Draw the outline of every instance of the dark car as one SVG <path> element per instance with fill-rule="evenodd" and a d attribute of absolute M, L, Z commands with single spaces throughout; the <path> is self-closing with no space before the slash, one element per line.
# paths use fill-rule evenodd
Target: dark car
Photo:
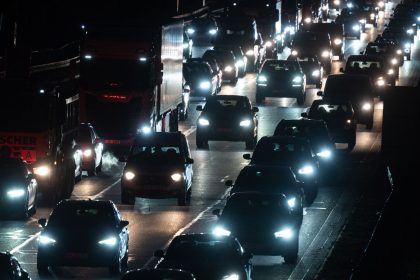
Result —
<path fill-rule="evenodd" d="M 396 78 L 399 76 L 399 66 L 402 66 L 404 63 L 404 57 L 403 50 L 400 48 L 392 41 L 388 42 L 369 42 L 366 47 L 364 51 L 359 54 L 368 55 L 373 55 L 382 57 L 382 59 L 387 60 L 387 64 L 388 64 L 390 68 L 394 69 Z"/>
<path fill-rule="evenodd" d="M 324 92 L 320 91 L 318 93 L 319 96 L 323 96 L 323 98 L 326 102 L 345 101 L 350 101 L 355 112 L 357 123 L 365 124 L 368 129 L 373 129 L 374 111 L 374 98 L 376 94 L 375 88 L 368 76 L 364 75 L 340 74 L 334 74 L 327 77 L 324 88 Z"/>
<path fill-rule="evenodd" d="M 111 274 L 121 273 L 127 266 L 128 256 L 128 242 L 129 238 L 128 227 L 128 221 L 122 220 L 121 216 L 115 204 L 111 201 L 89 200 L 64 200 L 58 203 L 50 215 L 48 221 L 42 218 L 38 222 L 43 228 L 38 242 L 37 265 L 38 272 L 46 273 L 49 266 L 75 266 L 108 267 Z"/>
<path fill-rule="evenodd" d="M 190 87 L 190 97 L 205 97 L 216 94 L 218 91 L 218 77 L 213 72 L 210 66 L 207 62 L 203 61 L 201 62 L 188 60 L 186 63 L 183 63 L 183 75 L 187 83 Z"/>
<path fill-rule="evenodd" d="M 335 23 L 343 26 L 344 32 L 344 36 L 347 37 L 359 39 L 361 38 L 362 29 L 362 25 L 359 21 L 359 17 L 352 12 L 348 10 L 346 11 L 348 12 L 345 11 L 338 15 L 335 21 Z"/>
<path fill-rule="evenodd" d="M 78 125 L 77 137 L 76 141 L 82 151 L 82 170 L 87 172 L 89 176 L 95 176 L 97 172 L 100 172 L 102 167 L 102 157 L 104 149 L 104 146 L 93 127 L 90 123 L 82 123 Z"/>
<path fill-rule="evenodd" d="M 155 268 L 160 269 L 180 269 L 190 271 L 194 275 L 197 280 L 236 279 L 251 280 L 252 266 L 250 262 L 252 255 L 245 251 L 237 239 L 229 236 L 218 236 L 211 234 L 205 234 L 192 233 L 188 234 L 182 234 L 175 237 L 169 245 L 166 251 L 161 250 L 155 251 L 155 257 L 160 258 Z"/>
<path fill-rule="evenodd" d="M 322 88 L 322 81 L 324 70 L 323 72 L 323 67 L 321 63 L 316 55 L 297 56 L 289 55 L 288 60 L 293 61 L 297 61 L 301 67 L 304 74 L 305 74 L 306 78 L 306 83 L 309 84 L 313 84 L 318 88 Z"/>
<path fill-rule="evenodd" d="M 183 57 L 184 59 L 188 59 L 192 57 L 193 40 L 192 40 L 189 36 L 184 30 L 183 35 Z"/>
<path fill-rule="evenodd" d="M 186 205 L 190 200 L 193 175 L 192 165 L 194 161 L 191 158 L 189 147 L 185 135 L 180 132 L 152 132 L 148 133 L 141 133 L 136 136 L 127 159 L 120 159 L 127 162 L 122 175 L 121 184 L 121 200 L 123 204 L 135 205 L 135 197 L 154 198 L 169 198 L 174 197 L 178 199 L 178 205 Z"/>
<path fill-rule="evenodd" d="M 363 18 L 360 20 L 364 20 L 366 24 L 367 23 L 371 24 L 373 27 L 377 27 L 379 16 L 378 9 L 374 2 L 375 1 L 364 1 L 359 6 Z"/>
<path fill-rule="evenodd" d="M 316 55 L 321 62 L 327 74 L 331 73 L 332 55 L 331 39 L 329 33 L 323 32 L 302 31 L 297 31 L 291 45 L 291 53 L 293 56 L 297 56 Z"/>
<path fill-rule="evenodd" d="M 218 29 L 218 24 L 213 18 L 209 17 L 197 17 L 192 20 L 186 27 L 186 31 L 189 36 L 194 40 L 194 45 L 208 45 L 217 37 Z"/>
<path fill-rule="evenodd" d="M 304 194 L 303 186 L 301 182 L 297 181 L 296 177 L 290 167 L 285 166 L 246 165 L 240 172 L 234 183 L 230 179 L 225 182 L 225 186 L 231 186 L 230 195 L 241 192 L 250 192 L 271 193 L 284 194 L 286 198 L 291 212 L 295 215 L 302 221 L 303 216 Z"/>
<path fill-rule="evenodd" d="M 378 42 L 385 41 L 391 41 L 395 42 L 398 46 L 399 48 L 403 50 L 404 56 L 407 60 L 411 60 L 411 48 L 412 50 L 411 42 L 410 38 L 406 36 L 408 35 L 402 30 L 395 30 L 385 29 L 375 40 L 375 42 L 380 41 Z"/>
<path fill-rule="evenodd" d="M 298 61 L 280 60 L 268 59 L 263 64 L 257 76 L 256 103 L 262 103 L 266 97 L 283 97 L 296 98 L 298 105 L 302 105 L 304 103 L 306 96 L 306 77 Z"/>
<path fill-rule="evenodd" d="M 221 91 L 222 79 L 222 71 L 219 66 L 217 62 L 214 58 L 206 58 L 208 59 L 200 58 L 191 58 L 186 61 L 188 62 L 207 62 L 210 66 L 212 71 L 212 75 L 217 77 L 217 92 L 219 92 Z"/>
<path fill-rule="evenodd" d="M 247 57 L 242 50 L 242 48 L 238 45 L 234 45 L 227 43 L 229 42 L 224 42 L 218 41 L 217 45 L 215 45 L 213 49 L 216 50 L 223 50 L 232 51 L 235 57 L 235 63 L 238 68 L 238 73 L 239 77 L 244 77 L 247 71 Z"/>
<path fill-rule="evenodd" d="M 331 138 L 334 143 L 347 143 L 349 152 L 353 149 L 356 143 L 356 130 L 357 126 L 353 107 L 349 101 L 335 102 L 327 102 L 323 100 L 314 100 L 311 106 L 307 112 L 302 113 L 302 117 L 312 119 L 325 121 Z"/>
<path fill-rule="evenodd" d="M 20 159 L 16 158 L 0 158 L 0 216 L 24 218 L 25 219 L 36 212 L 38 185 L 34 175 L 30 172 L 26 163 Z"/>
<path fill-rule="evenodd" d="M 206 50 L 202 57 L 204 59 L 215 59 L 219 65 L 222 70 L 222 77 L 223 81 L 228 81 L 232 84 L 236 85 L 236 84 L 238 80 L 238 68 L 236 64 L 236 59 L 232 51 L 220 50 Z"/>
<path fill-rule="evenodd" d="M 263 193 L 246 192 L 242 193 L 236 193 L 228 199 L 222 213 L 217 208 L 212 212 L 218 216 L 217 224 L 212 233 L 219 236 L 233 236 L 237 237 L 246 250 L 257 255 L 279 255 L 283 256 L 286 263 L 296 263 L 298 257 L 299 237 L 301 222 L 296 216 L 291 213 L 286 197 L 282 194 L 273 194 Z"/>
<path fill-rule="evenodd" d="M 1 253 L 0 254 L 0 279 L 3 280 L 29 280 L 31 279 L 29 275 L 26 270 L 22 268 L 22 267 L 18 261 L 13 255 L 8 252 L 3 252 Z"/>
<path fill-rule="evenodd" d="M 127 272 L 121 280 L 195 280 L 193 274 L 187 271 L 179 269 L 138 269 L 132 270 Z"/>
<path fill-rule="evenodd" d="M 196 143 L 198 148 L 207 148 L 209 140 L 226 141 L 245 141 L 247 149 L 252 149 L 256 145 L 258 134 L 258 121 L 257 117 L 258 107 L 252 107 L 248 97 L 235 95 L 219 95 L 207 98 L 204 108 L 200 105 L 197 106 L 197 110 L 202 112 L 199 117 L 197 122 Z"/>
<path fill-rule="evenodd" d="M 251 160 L 249 164 L 262 165 L 287 166 L 291 168 L 298 180 L 305 184 L 305 195 L 313 198 L 317 191 L 316 186 L 318 182 L 319 170 L 319 164 L 318 159 L 312 149 L 309 142 L 306 138 L 291 136 L 263 136 L 258 142 L 252 156 L 249 154 L 243 154 L 244 159 Z"/>

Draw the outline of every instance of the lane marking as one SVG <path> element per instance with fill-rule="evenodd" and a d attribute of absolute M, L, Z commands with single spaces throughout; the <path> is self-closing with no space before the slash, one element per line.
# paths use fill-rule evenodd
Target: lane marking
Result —
<path fill-rule="evenodd" d="M 96 199 L 97 198 L 109 190 L 116 185 L 121 181 L 121 178 L 119 179 L 107 187 L 97 194 L 93 196 L 89 197 L 92 199 Z"/>
<path fill-rule="evenodd" d="M 191 126 L 189 129 L 184 132 L 184 135 L 187 137 L 192 134 L 192 133 L 196 131 L 196 126 Z"/>
<path fill-rule="evenodd" d="M 22 243 L 11 250 L 10 251 L 11 254 L 13 254 L 18 251 L 23 247 L 27 245 L 29 243 L 35 239 L 39 236 L 41 232 L 38 232 L 26 240 Z"/>

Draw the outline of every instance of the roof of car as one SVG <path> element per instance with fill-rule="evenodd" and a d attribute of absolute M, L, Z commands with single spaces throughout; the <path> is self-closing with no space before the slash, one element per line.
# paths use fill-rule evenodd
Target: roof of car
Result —
<path fill-rule="evenodd" d="M 169 141 L 177 141 L 181 138 L 183 134 L 182 133 L 178 131 L 179 132 L 156 132 L 144 133 L 140 133 L 136 135 L 135 142 L 149 143 L 156 143 L 156 140 Z"/>
<path fill-rule="evenodd" d="M 70 199 L 66 199 L 61 201 L 56 205 L 76 205 L 91 206 L 96 207 L 109 206 L 115 204 L 110 200 L 94 200 L 88 199 L 82 200 Z"/>
<path fill-rule="evenodd" d="M 301 143 L 308 143 L 308 141 L 307 139 L 303 137 L 293 136 L 265 136 L 261 138 L 258 143 L 261 142 L 279 142 L 288 143 L 292 142 Z"/>
<path fill-rule="evenodd" d="M 194 241 L 192 240 L 201 241 L 213 241 L 220 240 L 229 241 L 229 242 L 234 240 L 235 238 L 228 236 L 215 236 L 214 234 L 210 233 L 184 233 L 186 234 L 182 234 L 175 237 L 174 240 L 189 240 Z"/>
<path fill-rule="evenodd" d="M 378 61 L 382 60 L 381 56 L 375 55 L 361 54 L 363 55 L 350 55 L 347 59 L 347 61 L 351 60 L 366 61 Z"/>

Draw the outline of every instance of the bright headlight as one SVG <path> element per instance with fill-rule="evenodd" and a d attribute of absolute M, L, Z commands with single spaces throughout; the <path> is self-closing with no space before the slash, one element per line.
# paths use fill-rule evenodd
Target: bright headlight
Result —
<path fill-rule="evenodd" d="M 299 169 L 298 172 L 299 174 L 306 175 L 310 175 L 314 173 L 314 169 L 313 166 L 309 165 L 305 165 L 305 166 Z"/>
<path fill-rule="evenodd" d="M 338 45 L 342 44 L 342 40 L 337 38 L 337 39 L 334 40 L 334 44 L 337 45 Z"/>
<path fill-rule="evenodd" d="M 267 77 L 262 75 L 261 74 L 258 78 L 258 82 L 267 82 Z"/>
<path fill-rule="evenodd" d="M 349 119 L 347 119 L 346 122 L 347 124 L 351 124 L 352 121 Z"/>
<path fill-rule="evenodd" d="M 25 190 L 23 189 L 12 189 L 8 191 L 7 192 L 7 196 L 10 198 L 17 198 L 21 197 L 25 194 Z"/>
<path fill-rule="evenodd" d="M 322 52 L 321 56 L 325 58 L 330 56 L 330 52 L 326 50 Z"/>
<path fill-rule="evenodd" d="M 287 200 L 288 205 L 290 208 L 294 208 L 296 205 L 296 198 L 294 197 L 290 198 Z"/>
<path fill-rule="evenodd" d="M 179 173 L 175 173 L 171 175 L 171 179 L 176 182 L 178 182 L 182 179 L 182 175 Z"/>
<path fill-rule="evenodd" d="M 299 53 L 295 50 L 292 50 L 291 54 L 294 56 L 297 56 L 298 54 Z"/>
<path fill-rule="evenodd" d="M 392 59 L 391 60 L 391 64 L 396 65 L 398 62 L 399 61 L 395 58 L 394 58 Z"/>
<path fill-rule="evenodd" d="M 411 43 L 405 43 L 404 46 L 407 50 L 408 49 L 411 47 Z"/>
<path fill-rule="evenodd" d="M 207 126 L 209 125 L 209 121 L 207 119 L 203 118 L 199 118 L 198 122 L 199 124 L 199 125 L 203 126 Z"/>
<path fill-rule="evenodd" d="M 56 243 L 56 240 L 55 240 L 48 236 L 44 235 L 40 235 L 39 239 L 39 243 L 45 245 L 50 245 Z"/>
<path fill-rule="evenodd" d="M 317 153 L 317 157 L 318 156 L 322 158 L 330 158 L 331 156 L 331 151 L 327 149 L 325 150 L 320 151 L 322 152 Z"/>
<path fill-rule="evenodd" d="M 383 77 L 379 77 L 376 83 L 377 83 L 378 86 L 384 86 L 385 84 L 385 79 L 384 81 Z"/>
<path fill-rule="evenodd" d="M 233 67 L 231 66 L 226 66 L 224 69 L 225 72 L 231 72 L 233 69 Z"/>
<path fill-rule="evenodd" d="M 41 166 L 37 167 L 34 167 L 33 170 L 34 174 L 38 175 L 43 177 L 49 175 L 50 171 L 50 168 L 47 166 Z"/>
<path fill-rule="evenodd" d="M 386 5 L 385 4 L 383 1 L 379 1 L 378 4 L 379 7 L 382 8 Z"/>
<path fill-rule="evenodd" d="M 92 150 L 91 149 L 87 149 L 83 151 L 83 156 L 88 157 L 90 157 L 92 154 Z"/>
<path fill-rule="evenodd" d="M 277 238 L 283 238 L 287 240 L 287 239 L 291 239 L 293 237 L 293 233 L 292 229 L 288 228 L 286 228 L 284 229 L 274 233 L 274 236 Z"/>
<path fill-rule="evenodd" d="M 216 29 L 210 29 L 209 32 L 209 34 L 214 35 L 218 32 L 217 31 Z"/>
<path fill-rule="evenodd" d="M 125 179 L 130 181 L 131 180 L 135 177 L 135 174 L 133 172 L 129 171 L 126 171 L 124 175 Z"/>
<path fill-rule="evenodd" d="M 319 70 L 315 70 L 312 72 L 312 76 L 317 77 L 320 75 L 320 71 Z"/>
<path fill-rule="evenodd" d="M 188 34 L 192 34 L 196 32 L 195 31 L 193 28 L 188 28 L 187 31 Z"/>
<path fill-rule="evenodd" d="M 225 229 L 225 228 L 218 226 L 213 230 L 213 234 L 217 236 L 230 236 L 231 234 L 231 232 L 230 231 Z"/>
<path fill-rule="evenodd" d="M 362 105 L 362 110 L 367 111 L 371 110 L 372 108 L 372 104 L 367 102 Z"/>
<path fill-rule="evenodd" d="M 151 133 L 152 130 L 150 126 L 144 125 L 146 126 L 143 126 L 137 131 L 145 134 L 147 134 Z"/>
<path fill-rule="evenodd" d="M 325 11 L 329 10 L 328 9 L 328 7 L 326 6 L 322 6 L 322 10 Z"/>
<path fill-rule="evenodd" d="M 201 90 L 202 89 L 205 90 L 210 89 L 211 85 L 212 84 L 208 81 L 202 81 L 204 82 L 200 82 L 199 86 Z"/>
<path fill-rule="evenodd" d="M 306 17 L 304 20 L 305 23 L 311 23 L 311 18 L 310 17 Z"/>
<path fill-rule="evenodd" d="M 249 56 L 254 55 L 254 50 L 252 49 L 250 49 L 246 51 L 246 55 Z"/>
<path fill-rule="evenodd" d="M 272 47 L 273 44 L 272 41 L 267 41 L 265 44 L 265 46 L 269 48 Z"/>
<path fill-rule="evenodd" d="M 302 78 L 299 76 L 297 76 L 293 78 L 292 82 L 295 83 L 301 83 L 302 82 Z"/>
<path fill-rule="evenodd" d="M 367 23 L 366 22 L 366 19 L 360 19 L 359 22 L 363 24 Z"/>
<path fill-rule="evenodd" d="M 222 280 L 239 280 L 239 275 L 235 273 L 232 274 L 228 275 L 227 275 L 222 278 Z"/>
<path fill-rule="evenodd" d="M 340 6 L 340 0 L 335 0 L 333 1 L 334 5 L 338 6 L 339 4 Z"/>
<path fill-rule="evenodd" d="M 184 49 L 188 49 L 189 48 L 189 44 L 187 43 L 183 43 L 183 47 Z"/>
<path fill-rule="evenodd" d="M 239 125 L 242 127 L 249 127 L 251 125 L 251 121 L 249 120 L 245 120 L 241 121 Z"/>
<path fill-rule="evenodd" d="M 354 7 L 353 6 L 353 3 L 347 3 L 347 7 L 350 8 Z"/>
<path fill-rule="evenodd" d="M 394 73 L 395 73 L 393 69 L 389 69 L 387 73 L 389 75 L 394 75 Z"/>
<path fill-rule="evenodd" d="M 235 65 L 239 68 L 244 66 L 244 62 L 241 58 L 241 60 L 236 61 Z"/>
<path fill-rule="evenodd" d="M 373 13 L 370 14 L 370 19 L 373 20 L 375 19 L 375 14 Z"/>
<path fill-rule="evenodd" d="M 402 50 L 399 49 L 395 52 L 399 55 L 401 55 L 402 54 Z"/>
<path fill-rule="evenodd" d="M 355 31 L 359 31 L 360 30 L 360 26 L 359 25 L 355 25 L 351 28 Z"/>
<path fill-rule="evenodd" d="M 409 29 L 405 32 L 408 32 L 406 33 L 412 35 L 414 32 L 414 30 L 410 28 L 411 29 Z"/>
<path fill-rule="evenodd" d="M 417 16 L 417 21 L 420 22 L 420 15 L 418 18 Z"/>
<path fill-rule="evenodd" d="M 84 57 L 86 60 L 90 60 L 94 57 L 93 56 L 89 54 L 85 54 L 87 55 L 84 55 Z"/>
<path fill-rule="evenodd" d="M 112 237 L 107 239 L 101 240 L 97 243 L 99 244 L 104 245 L 111 247 L 115 246 L 117 243 L 117 239 L 114 237 Z"/>

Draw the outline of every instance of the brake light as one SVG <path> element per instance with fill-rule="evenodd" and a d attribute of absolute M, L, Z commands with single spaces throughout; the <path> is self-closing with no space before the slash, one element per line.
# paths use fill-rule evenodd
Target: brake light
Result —
<path fill-rule="evenodd" d="M 101 99 L 104 101 L 110 102 L 123 103 L 127 102 L 130 100 L 130 96 L 121 94 L 110 93 L 106 93 L 101 95 Z"/>

